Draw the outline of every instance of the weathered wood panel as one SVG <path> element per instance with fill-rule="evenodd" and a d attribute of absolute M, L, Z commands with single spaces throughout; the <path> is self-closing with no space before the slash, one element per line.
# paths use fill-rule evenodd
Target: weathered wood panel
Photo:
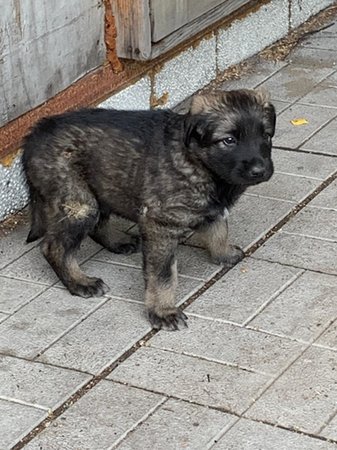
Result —
<path fill-rule="evenodd" d="M 152 36 L 152 41 L 157 42 L 178 29 L 219 5 L 222 3 L 228 3 L 228 0 L 177 0 L 173 1 L 165 0 L 151 0 L 151 14 Z"/>
<path fill-rule="evenodd" d="M 116 21 L 117 37 L 117 52 L 118 56 L 125 58 L 143 60 L 149 59 L 151 54 L 151 32 L 150 15 L 149 0 L 113 0 L 112 4 L 113 8 L 113 12 Z"/>
<path fill-rule="evenodd" d="M 190 22 L 161 40 L 161 41 L 152 45 L 151 58 L 154 58 L 164 53 L 170 49 L 206 28 L 212 24 L 220 20 L 246 4 L 250 2 L 250 0 L 227 0 L 225 3 L 221 3 L 218 7 L 214 8 L 203 15 Z"/>
<path fill-rule="evenodd" d="M 42 103 L 68 86 L 77 79 L 93 68 L 101 64 L 105 57 L 104 34 L 104 11 L 101 0 L 0 0 L 0 126 Z"/>

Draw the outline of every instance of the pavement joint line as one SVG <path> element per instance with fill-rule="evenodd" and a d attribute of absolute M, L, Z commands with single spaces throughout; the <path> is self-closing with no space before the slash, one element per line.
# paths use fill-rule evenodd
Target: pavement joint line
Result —
<path fill-rule="evenodd" d="M 297 147 L 298 148 L 303 146 L 312 138 L 327 126 L 336 119 L 337 115 L 337 108 L 329 108 L 331 109 L 335 109 L 335 115 L 330 119 L 329 119 L 325 122 L 319 127 L 305 138 Z"/>
<path fill-rule="evenodd" d="M 324 181 L 325 179 L 326 178 L 321 178 L 310 176 L 300 174 L 296 174 L 283 171 L 277 171 L 277 170 L 273 173 L 278 174 L 280 174 L 285 175 L 296 178 L 301 178 L 313 180 L 320 182 Z M 333 172 L 330 174 L 329 174 L 330 176 Z"/>
<path fill-rule="evenodd" d="M 188 316 L 189 316 L 206 320 L 214 322 L 221 323 L 229 325 L 238 326 L 236 327 L 244 328 L 242 324 L 241 323 L 233 322 L 232 321 L 220 318 L 216 318 L 208 316 L 206 316 L 196 313 L 187 311 Z"/>
<path fill-rule="evenodd" d="M 205 450 L 210 450 L 221 440 L 224 435 L 238 423 L 241 419 L 241 417 L 236 417 L 236 420 L 233 420 L 233 422 L 224 426 L 206 445 Z"/>
<path fill-rule="evenodd" d="M 112 450 L 114 449 L 127 438 L 129 434 L 133 432 L 136 428 L 142 424 L 149 418 L 158 410 L 169 400 L 169 396 L 166 396 L 160 400 L 155 406 L 151 408 L 148 412 L 144 414 L 144 416 L 135 423 L 127 430 L 116 440 L 114 444 L 107 448 L 107 450 Z"/>
<path fill-rule="evenodd" d="M 318 150 L 303 149 L 296 147 L 292 147 L 278 146 L 276 145 L 272 148 L 275 149 L 282 150 L 291 152 L 298 153 L 308 154 L 320 156 L 333 158 L 337 158 L 337 154 L 331 153 L 325 153 L 317 151 Z"/>
<path fill-rule="evenodd" d="M 251 321 L 255 319 L 257 315 L 261 313 L 268 305 L 280 295 L 287 289 L 305 273 L 305 272 L 304 268 L 303 270 L 293 276 L 269 297 L 255 312 L 242 323 L 243 327 L 246 327 Z"/>
<path fill-rule="evenodd" d="M 291 63 L 288 61 L 283 61 L 286 63 L 281 67 L 280 67 L 274 71 L 270 74 L 266 76 L 263 80 L 259 82 L 255 85 L 254 84 L 254 89 L 258 88 L 260 85 L 267 81 L 282 70 L 289 66 Z"/>
<path fill-rule="evenodd" d="M 14 398 L 8 396 L 0 395 L 0 399 L 6 401 L 10 403 L 21 404 L 19 405 L 28 406 L 37 409 L 47 412 L 48 412 L 51 410 L 47 407 L 45 407 L 41 405 L 29 402 Z"/>
<path fill-rule="evenodd" d="M 285 340 L 291 341 L 299 344 L 306 345 L 311 344 L 311 342 L 307 340 L 304 340 L 288 335 L 272 331 L 261 328 L 251 325 L 246 325 L 245 329 L 253 331 L 275 337 Z"/>
<path fill-rule="evenodd" d="M 335 243 L 337 242 L 337 238 L 333 239 L 332 239 L 321 237 L 316 236 L 308 234 L 305 234 L 297 232 L 290 232 L 282 230 L 280 230 L 281 235 L 282 234 L 296 236 L 302 237 L 306 237 L 311 239 L 316 240 L 333 243 Z"/>

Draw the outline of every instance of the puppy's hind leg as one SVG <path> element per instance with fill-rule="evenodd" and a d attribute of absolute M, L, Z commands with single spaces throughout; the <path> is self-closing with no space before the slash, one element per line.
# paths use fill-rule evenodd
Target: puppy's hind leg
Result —
<path fill-rule="evenodd" d="M 28 236 L 26 240 L 27 243 L 33 242 L 41 238 L 45 234 L 46 228 L 46 222 L 45 224 L 46 218 L 43 209 L 43 203 L 41 197 L 33 186 L 30 186 L 29 191 L 30 189 L 30 196 L 31 204 L 30 202 L 31 216 L 31 227 Z"/>
<path fill-rule="evenodd" d="M 198 233 L 206 248 L 209 252 L 213 261 L 217 264 L 223 264 L 231 266 L 239 262 L 244 256 L 244 252 L 238 247 L 228 243 L 228 224 L 226 219 L 219 215 L 215 220 L 198 232 Z"/>
<path fill-rule="evenodd" d="M 95 227 L 93 231 L 89 234 L 92 239 L 104 247 L 108 250 L 114 253 L 127 255 L 139 251 L 140 247 L 140 238 L 136 236 L 131 236 L 116 229 L 114 225 L 112 216 L 108 217 L 101 217 L 98 223 Z"/>
<path fill-rule="evenodd" d="M 107 292 L 108 288 L 101 279 L 87 276 L 80 268 L 75 258 L 75 252 L 79 247 L 81 242 L 94 227 L 98 219 L 98 211 L 94 201 L 88 202 L 87 198 L 85 202 L 74 201 L 69 199 L 59 206 L 57 213 L 49 223 L 48 229 L 42 244 L 42 252 L 62 282 L 72 294 L 84 297 L 101 296 Z"/>

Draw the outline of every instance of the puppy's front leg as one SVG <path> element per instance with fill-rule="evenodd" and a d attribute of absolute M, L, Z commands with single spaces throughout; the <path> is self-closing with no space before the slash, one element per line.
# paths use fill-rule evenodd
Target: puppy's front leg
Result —
<path fill-rule="evenodd" d="M 175 254 L 178 244 L 178 239 L 173 232 L 155 224 L 148 223 L 141 226 L 142 242 L 143 248 L 143 264 L 145 284 L 145 303 L 148 313 L 149 319 L 154 328 L 159 329 L 178 330 L 181 325 L 186 326 L 186 316 L 180 309 L 175 306 L 175 295 L 177 284 L 177 263 Z"/>
<path fill-rule="evenodd" d="M 233 265 L 240 261 L 244 256 L 243 251 L 239 247 L 228 244 L 228 226 L 227 219 L 219 215 L 215 220 L 198 232 L 206 248 L 209 252 L 213 261 L 217 264 L 222 264 Z"/>

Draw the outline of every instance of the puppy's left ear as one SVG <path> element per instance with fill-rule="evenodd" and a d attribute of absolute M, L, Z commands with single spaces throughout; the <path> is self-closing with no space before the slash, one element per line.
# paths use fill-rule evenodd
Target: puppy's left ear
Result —
<path fill-rule="evenodd" d="M 276 114 L 274 105 L 270 102 L 270 93 L 266 89 L 262 88 L 258 88 L 254 91 L 257 102 L 263 107 L 263 120 L 265 131 L 268 134 L 273 137 L 275 132 L 276 118 Z"/>
<path fill-rule="evenodd" d="M 194 115 L 188 114 L 185 120 L 184 139 L 184 144 L 188 148 L 193 140 L 197 142 L 201 147 L 207 145 L 207 141 L 209 140 L 209 136 L 210 132 L 208 128 L 208 124 L 207 120 L 203 116 L 196 114 Z"/>

